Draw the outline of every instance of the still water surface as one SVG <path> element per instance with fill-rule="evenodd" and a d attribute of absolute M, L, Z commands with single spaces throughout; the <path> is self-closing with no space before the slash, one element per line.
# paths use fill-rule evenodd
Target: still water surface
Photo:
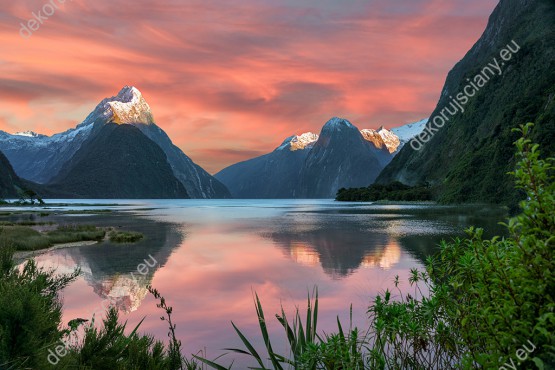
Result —
<path fill-rule="evenodd" d="M 113 204 L 88 207 L 73 205 L 62 209 L 113 209 L 119 212 L 97 215 L 56 215 L 55 211 L 48 217 L 59 223 L 86 223 L 98 226 L 114 226 L 145 233 L 146 239 L 134 245 L 117 245 L 105 242 L 97 245 L 55 250 L 36 257 L 41 265 L 68 272 L 79 266 L 82 271 L 81 277 L 64 291 L 64 321 L 79 317 L 103 316 L 104 306 L 116 304 L 131 327 L 145 317 L 142 330 L 153 334 L 160 339 L 166 339 L 167 327 L 160 319 L 161 312 L 145 287 L 150 283 L 161 292 L 173 309 L 177 332 L 187 354 L 204 350 L 211 359 L 223 353 L 222 348 L 242 347 L 231 325 L 231 320 L 251 338 L 260 338 L 253 302 L 253 292 L 257 292 L 263 303 L 270 328 L 281 341 L 284 337 L 273 314 L 279 312 L 281 304 L 290 315 L 296 307 L 306 308 L 307 293 L 317 285 L 320 297 L 319 332 L 334 331 L 337 315 L 348 324 L 349 306 L 353 306 L 354 324 L 366 329 L 366 310 L 375 295 L 391 287 L 394 277 L 399 274 L 403 289 L 408 289 L 407 276 L 411 268 L 422 268 L 426 256 L 434 252 L 439 241 L 463 235 L 463 229 L 471 225 L 483 226 L 489 235 L 501 232 L 496 222 L 502 220 L 487 207 L 445 207 L 426 205 L 378 205 L 355 203 L 340 203 L 329 200 L 186 200 L 104 201 L 78 200 L 79 203 Z M 242 368 L 250 363 L 244 358 L 228 355 L 221 361 L 228 364 L 235 360 L 234 368 Z M 146 261 L 150 266 L 145 274 L 139 273 L 136 268 Z M 283 346 L 277 345 L 278 352 L 283 352 Z"/>

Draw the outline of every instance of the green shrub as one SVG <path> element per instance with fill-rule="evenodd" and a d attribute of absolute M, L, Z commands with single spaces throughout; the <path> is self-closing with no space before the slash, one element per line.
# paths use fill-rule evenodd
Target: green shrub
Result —
<path fill-rule="evenodd" d="M 150 335 L 139 335 L 137 331 L 142 321 L 129 334 L 125 334 L 126 323 L 120 323 L 117 308 L 110 307 L 100 329 L 95 326 L 94 320 L 85 327 L 83 340 L 72 347 L 67 355 L 61 358 L 55 368 L 68 369 L 107 369 L 122 370 L 126 369 L 159 370 L 177 370 L 181 367 L 171 366 L 163 343 L 155 340 Z"/>
<path fill-rule="evenodd" d="M 180 344 L 175 337 L 175 326 L 171 320 L 171 307 L 165 306 L 165 300 L 158 295 L 157 299 L 161 300 L 160 307 L 167 311 L 166 319 L 171 326 L 172 340 L 167 348 L 163 342 L 154 340 L 152 336 L 137 334 L 141 323 L 126 335 L 126 323 L 120 323 L 117 308 L 110 307 L 100 329 L 96 327 L 93 320 L 83 327 L 82 335 L 78 335 L 77 330 L 86 320 L 81 319 L 71 320 L 65 328 L 61 325 L 62 304 L 59 293 L 79 275 L 78 270 L 71 274 L 59 276 L 55 272 L 39 268 L 33 259 L 28 260 L 21 269 L 14 265 L 12 245 L 0 239 L 0 369 L 76 369 L 145 370 L 194 370 L 199 368 L 196 362 L 184 359 L 180 352 Z M 50 356 L 63 342 L 66 349 L 64 355 L 56 357 Z"/>
<path fill-rule="evenodd" d="M 483 240 L 481 229 L 470 228 L 467 232 L 470 237 L 442 243 L 440 254 L 429 261 L 426 273 L 414 271 L 409 282 L 417 294 L 401 295 L 401 301 L 393 300 L 389 291 L 377 298 L 370 310 L 375 345 L 370 356 L 372 366 L 379 368 L 429 368 L 433 363 L 442 368 L 510 368 L 519 362 L 521 368 L 549 369 L 555 367 L 555 286 L 553 253 L 555 249 L 555 158 L 541 160 L 538 147 L 527 139 L 531 124 L 519 128 L 523 137 L 516 142 L 518 163 L 513 175 L 518 189 L 524 192 L 526 199 L 520 203 L 522 213 L 505 224 L 511 237 Z M 516 354 L 524 348 L 528 351 L 519 353 L 526 359 L 519 359 Z M 430 291 L 429 295 L 421 294 L 420 288 Z"/>
<path fill-rule="evenodd" d="M 60 323 L 62 305 L 57 293 L 74 280 L 78 273 L 77 271 L 72 274 L 59 276 L 50 271 L 39 268 L 32 259 L 27 261 L 20 270 L 14 264 L 12 246 L 4 240 L 0 240 L 0 368 L 27 369 L 42 369 L 48 367 L 46 346 L 61 339 L 62 333 L 57 329 Z"/>

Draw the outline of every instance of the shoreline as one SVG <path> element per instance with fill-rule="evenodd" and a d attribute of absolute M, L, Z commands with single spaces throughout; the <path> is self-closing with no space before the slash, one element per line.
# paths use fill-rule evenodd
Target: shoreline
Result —
<path fill-rule="evenodd" d="M 14 259 L 18 260 L 22 260 L 37 256 L 55 250 L 69 248 L 94 245 L 101 243 L 98 241 L 79 241 L 81 242 L 76 242 L 56 244 L 50 247 L 43 249 L 39 249 L 31 251 L 15 251 L 13 257 Z"/>

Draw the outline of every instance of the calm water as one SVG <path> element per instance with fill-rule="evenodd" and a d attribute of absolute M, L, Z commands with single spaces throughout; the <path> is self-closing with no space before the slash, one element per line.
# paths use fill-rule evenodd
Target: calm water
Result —
<path fill-rule="evenodd" d="M 188 354 L 204 350 L 211 359 L 222 353 L 221 348 L 242 347 L 231 326 L 231 319 L 251 338 L 260 338 L 253 302 L 253 292 L 257 292 L 262 300 L 271 329 L 281 339 L 285 338 L 272 314 L 279 312 L 280 303 L 291 314 L 297 305 L 304 309 L 308 291 L 318 285 L 320 300 L 319 331 L 334 331 L 337 314 L 347 324 L 351 303 L 356 326 L 366 328 L 366 309 L 376 294 L 392 287 L 392 281 L 397 274 L 407 289 L 406 277 L 411 268 L 422 268 L 425 257 L 434 251 L 439 241 L 461 235 L 464 228 L 473 225 L 484 227 L 489 234 L 501 232 L 496 224 L 501 218 L 483 207 L 446 207 L 415 205 L 405 206 L 341 203 L 325 200 L 269 200 L 97 201 L 79 200 L 80 203 L 116 203 L 120 205 L 91 207 L 71 206 L 62 209 L 110 208 L 121 212 L 98 215 L 56 215 L 55 210 L 46 218 L 61 223 L 86 223 L 101 226 L 114 226 L 145 233 L 146 239 L 134 245 L 115 245 L 107 243 L 91 246 L 56 250 L 36 257 L 41 265 L 57 268 L 61 272 L 69 272 L 79 265 L 83 275 L 64 291 L 64 321 L 79 317 L 103 316 L 104 306 L 117 304 L 131 327 L 146 316 L 142 329 L 161 339 L 166 339 L 167 327 L 159 318 L 161 312 L 144 286 L 151 284 L 159 290 L 173 307 L 177 332 Z M 235 368 L 246 366 L 245 358 L 228 356 L 224 363 L 236 359 Z M 136 270 L 145 261 L 154 267 L 143 265 L 142 274 Z"/>

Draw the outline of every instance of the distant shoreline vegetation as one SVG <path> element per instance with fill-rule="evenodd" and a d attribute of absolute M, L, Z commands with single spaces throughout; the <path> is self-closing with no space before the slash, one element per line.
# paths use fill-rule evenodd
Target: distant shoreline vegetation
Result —
<path fill-rule="evenodd" d="M 428 184 L 422 184 L 415 186 L 406 185 L 398 181 L 396 181 L 385 185 L 379 184 L 373 184 L 367 187 L 357 188 L 342 188 L 337 192 L 336 199 L 338 201 L 357 202 L 364 202 L 385 200 L 390 201 L 429 201 L 433 200 L 431 190 Z"/>

